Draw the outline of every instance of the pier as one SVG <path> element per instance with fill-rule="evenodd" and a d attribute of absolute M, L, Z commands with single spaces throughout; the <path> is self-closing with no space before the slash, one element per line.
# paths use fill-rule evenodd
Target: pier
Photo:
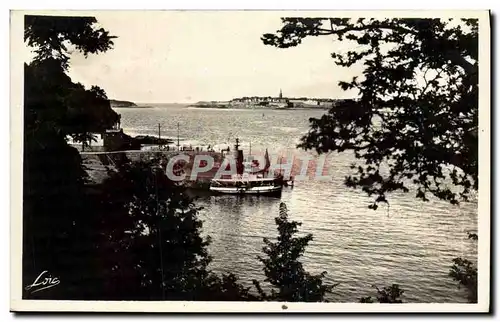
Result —
<path fill-rule="evenodd" d="M 79 152 L 82 158 L 82 162 L 85 166 L 91 180 L 90 185 L 100 185 L 108 176 L 108 171 L 117 171 L 116 163 L 120 161 L 120 159 L 125 157 L 131 162 L 148 161 L 154 158 L 159 158 L 166 164 L 172 158 L 178 155 L 186 155 L 190 158 L 189 162 L 185 164 L 184 169 L 186 177 L 182 184 L 191 188 L 208 189 L 210 181 L 215 175 L 218 169 L 218 165 L 222 163 L 224 155 L 220 152 L 210 151 L 177 151 L 155 150 L 146 151 L 142 150 L 125 150 L 123 151 L 114 151 L 102 152 L 98 151 L 86 152 Z M 190 180 L 192 166 L 196 155 L 210 155 L 214 160 L 214 167 L 208 171 L 199 173 L 195 180 Z"/>

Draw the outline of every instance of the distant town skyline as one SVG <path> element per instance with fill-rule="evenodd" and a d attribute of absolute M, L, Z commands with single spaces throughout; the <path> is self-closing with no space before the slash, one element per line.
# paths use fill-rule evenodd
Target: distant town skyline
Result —
<path fill-rule="evenodd" d="M 69 75 L 75 82 L 80 82 L 86 86 L 96 85 L 104 89 L 110 99 L 133 101 L 139 103 L 191 103 L 201 101 L 224 101 L 239 97 L 264 96 L 277 97 L 281 88 L 284 97 L 343 98 L 352 98 L 355 93 L 342 91 L 338 85 L 339 80 L 347 81 L 360 74 L 361 68 L 355 65 L 348 69 L 336 66 L 330 54 L 335 51 L 347 51 L 351 45 L 345 42 L 335 42 L 329 37 L 319 37 L 306 41 L 298 47 L 282 49 L 264 45 L 259 38 L 265 33 L 273 32 L 281 27 L 280 12 L 214 12 L 154 11 L 145 12 L 121 11 L 84 12 L 96 17 L 100 26 L 116 36 L 114 48 L 106 52 L 86 57 L 75 51 L 71 56 Z"/>

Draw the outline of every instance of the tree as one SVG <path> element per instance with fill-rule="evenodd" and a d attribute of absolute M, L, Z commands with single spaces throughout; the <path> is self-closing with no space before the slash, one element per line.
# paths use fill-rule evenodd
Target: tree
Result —
<path fill-rule="evenodd" d="M 454 204 L 468 199 L 472 190 L 477 190 L 478 182 L 478 128 L 478 19 L 447 20 L 437 19 L 416 19 L 282 18 L 283 27 L 274 34 L 264 34 L 262 38 L 264 44 L 284 48 L 300 45 L 304 38 L 329 35 L 338 41 L 353 43 L 352 49 L 346 52 L 333 52 L 332 57 L 338 66 L 349 67 L 355 64 L 364 64 L 363 74 L 339 84 L 343 90 L 357 91 L 358 95 L 354 101 L 343 102 L 318 119 L 310 118 L 311 128 L 299 146 L 306 149 L 315 149 L 318 153 L 352 151 L 357 159 L 352 166 L 353 174 L 347 177 L 345 182 L 348 187 L 360 188 L 375 199 L 370 207 L 376 210 L 378 202 L 387 202 L 386 194 L 395 191 L 409 192 L 410 188 L 415 188 L 417 198 L 427 201 L 430 194 Z M 457 189 L 451 189 L 448 178 Z"/>
<path fill-rule="evenodd" d="M 458 258 L 453 259 L 453 265 L 450 270 L 449 275 L 452 279 L 458 282 L 458 287 L 465 287 L 467 291 L 467 298 L 470 303 L 477 303 L 477 278 L 478 272 L 476 264 L 469 260 L 458 257 Z M 472 233 L 468 233 L 468 238 L 474 241 L 478 240 L 477 234 Z"/>
<path fill-rule="evenodd" d="M 117 164 L 118 171 L 110 175 L 101 188 L 104 193 L 96 195 L 96 209 L 100 209 L 101 254 L 102 282 L 106 287 L 99 299 L 122 300 L 249 300 L 253 298 L 248 292 L 249 288 L 242 287 L 235 276 L 231 274 L 220 277 L 211 272 L 208 268 L 211 258 L 208 253 L 209 237 L 205 238 L 201 236 L 202 223 L 198 218 L 199 209 L 185 193 L 183 187 L 168 178 L 161 167 L 158 159 L 133 163 L 123 157 Z"/>
<path fill-rule="evenodd" d="M 191 300 L 249 300 L 254 299 L 232 274 L 217 276 L 206 268 L 211 259 L 207 252 L 208 240 L 200 236 L 201 223 L 197 218 L 198 209 L 176 184 L 169 180 L 155 162 L 131 164 L 125 155 L 114 155 L 118 173 L 109 170 L 110 177 L 99 187 L 86 187 L 87 177 L 79 152 L 67 144 L 66 135 L 85 142 L 92 139 L 92 132 L 102 132 L 115 124 L 119 117 L 110 107 L 105 91 L 94 85 L 88 91 L 82 84 L 74 83 L 66 73 L 69 63 L 70 46 L 86 54 L 103 52 L 112 47 L 112 38 L 106 30 L 95 28 L 96 20 L 91 17 L 67 17 L 27 16 L 25 20 L 25 41 L 35 49 L 36 56 L 31 63 L 25 65 L 24 113 L 25 118 L 23 222 L 23 285 L 29 285 L 45 269 L 65 285 L 37 293 L 27 292 L 22 295 L 29 299 L 116 300 L 180 299 Z"/>
<path fill-rule="evenodd" d="M 93 17 L 71 17 L 37 16 L 26 15 L 25 20 L 25 31 L 24 35 L 26 44 L 34 49 L 35 56 L 32 62 L 25 66 L 25 115 L 28 127 L 32 125 L 37 129 L 40 124 L 46 125 L 48 130 L 53 130 L 62 135 L 71 135 L 74 139 L 91 140 L 90 132 L 103 132 L 115 124 L 119 119 L 119 115 L 111 109 L 110 105 L 105 92 L 97 86 L 93 86 L 88 90 L 80 83 L 73 83 L 66 72 L 69 67 L 69 52 L 73 50 L 82 51 L 86 57 L 89 53 L 95 54 L 109 50 L 113 44 L 112 40 L 115 36 L 110 36 L 108 32 L 101 28 L 96 28 L 97 20 Z"/>
<path fill-rule="evenodd" d="M 149 163 L 125 164 L 121 166 L 117 175 L 110 178 L 105 184 L 102 190 L 108 192 L 103 201 L 116 203 L 121 211 L 115 216 L 107 218 L 109 225 L 103 232 L 110 231 L 120 217 L 129 217 L 130 227 L 122 227 L 117 231 L 118 237 L 114 243 L 126 245 L 124 252 L 132 258 L 130 263 L 139 284 L 135 286 L 141 290 L 128 295 L 135 299 L 140 294 L 147 299 L 163 300 L 168 299 L 182 299 L 196 291 L 206 276 L 206 268 L 210 260 L 206 248 L 209 242 L 200 236 L 201 221 L 197 220 L 197 209 L 190 199 L 180 192 L 173 182 L 168 179 L 160 168 L 153 168 L 154 164 Z M 127 283 L 125 279 L 120 282 L 111 284 L 116 285 Z M 124 238 L 123 234 L 128 231 L 130 238 Z M 121 272 L 117 269 L 117 273 L 121 276 Z"/>
<path fill-rule="evenodd" d="M 104 91 L 97 86 L 93 86 L 88 90 L 81 84 L 72 82 L 59 61 L 51 58 L 41 61 L 35 61 L 25 67 L 25 104 L 26 134 L 28 138 L 43 135 L 47 132 L 54 133 L 63 138 L 70 136 L 76 141 L 82 142 L 84 145 L 95 139 L 93 133 L 102 133 L 113 126 L 121 117 L 112 109 Z M 37 140 L 42 145 L 43 141 Z"/>
<path fill-rule="evenodd" d="M 299 259 L 303 254 L 307 245 L 312 239 L 312 235 L 309 234 L 303 237 L 293 237 L 298 231 L 297 227 L 302 224 L 294 221 L 288 221 L 288 212 L 285 204 L 281 202 L 279 216 L 275 220 L 279 234 L 276 242 L 272 242 L 265 237 L 263 242 L 267 245 L 262 249 L 267 258 L 259 256 L 259 260 L 264 264 L 264 272 L 266 276 L 265 282 L 270 283 L 272 287 L 270 294 L 266 294 L 263 290 L 258 280 L 252 280 L 258 291 L 261 300 L 271 301 L 310 302 L 320 302 L 325 301 L 324 296 L 332 290 L 335 285 L 325 285 L 323 282 L 326 272 L 316 275 L 312 275 L 305 270 Z"/>
<path fill-rule="evenodd" d="M 113 43 L 112 39 L 117 37 L 109 35 L 109 32 L 101 28 L 97 28 L 97 21 L 95 17 L 59 16 L 44 16 L 26 15 L 24 36 L 25 40 L 29 46 L 35 48 L 36 55 L 34 61 L 39 62 L 51 59 L 56 59 L 65 70 L 69 67 L 69 53 L 72 48 L 82 52 L 86 57 L 89 53 L 96 54 L 107 51 L 112 48 Z"/>
<path fill-rule="evenodd" d="M 393 284 L 389 287 L 384 287 L 381 291 L 377 286 L 373 286 L 376 288 L 377 292 L 376 300 L 380 303 L 403 303 L 400 298 L 404 292 L 404 291 L 400 289 L 398 284 Z M 360 303 L 374 303 L 374 299 L 370 296 L 366 297 L 363 297 L 360 299 Z"/>
<path fill-rule="evenodd" d="M 96 247 L 95 220 L 92 209 L 88 209 L 88 200 L 85 185 L 87 177 L 77 150 L 69 146 L 66 141 L 66 135 L 76 136 L 104 128 L 115 121 L 117 114 L 111 110 L 102 92 L 96 87 L 87 92 L 81 84 L 74 84 L 66 73 L 68 67 L 70 46 L 87 54 L 105 51 L 112 46 L 111 38 L 106 32 L 95 28 L 96 18 L 74 17 L 25 16 L 25 42 L 35 49 L 36 56 L 30 64 L 25 64 L 24 75 L 24 125 L 23 168 L 23 284 L 28 285 L 34 282 L 38 275 L 46 270 L 64 282 L 65 287 L 57 287 L 37 293 L 26 292 L 22 296 L 32 298 L 70 299 L 91 297 L 94 291 L 90 280 L 96 279 L 94 267 Z M 89 280 L 82 279 L 85 275 Z"/>
<path fill-rule="evenodd" d="M 210 301 L 259 301 L 258 297 L 250 293 L 250 287 L 243 287 L 238 281 L 237 277 L 233 273 L 226 274 L 222 274 L 222 278 L 211 272 L 205 281 L 203 286 L 200 291 L 201 296 L 197 296 L 199 300 Z"/>

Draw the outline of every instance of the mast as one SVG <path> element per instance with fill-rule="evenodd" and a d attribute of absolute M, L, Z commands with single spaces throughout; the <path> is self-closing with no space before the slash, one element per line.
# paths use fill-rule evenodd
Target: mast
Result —
<path fill-rule="evenodd" d="M 178 131 L 177 136 L 177 150 L 180 151 L 180 147 L 179 138 L 180 125 L 178 121 L 177 127 L 178 129 L 177 133 Z"/>
<path fill-rule="evenodd" d="M 236 142 L 234 146 L 234 154 L 233 152 L 235 159 L 237 163 L 239 159 L 239 140 L 240 139 L 236 138 Z"/>
<path fill-rule="evenodd" d="M 240 144 L 239 145 L 239 140 L 240 139 L 236 138 L 236 143 L 234 147 L 235 147 L 234 156 L 236 162 L 237 174 L 240 175 L 243 173 L 243 151 L 239 150 Z"/>

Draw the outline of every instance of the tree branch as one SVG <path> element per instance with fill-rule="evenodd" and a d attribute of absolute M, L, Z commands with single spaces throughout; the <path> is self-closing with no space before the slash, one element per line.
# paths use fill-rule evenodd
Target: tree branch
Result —
<path fill-rule="evenodd" d="M 318 27 L 317 31 L 321 32 L 320 35 L 342 35 L 348 32 L 353 31 L 367 31 L 377 29 L 384 29 L 391 30 L 414 35 L 419 36 L 419 31 L 399 26 L 389 23 L 374 23 L 367 25 L 361 24 L 361 26 L 347 25 L 342 29 L 335 30 L 333 26 L 335 24 L 330 19 L 331 30 L 319 28 Z M 444 53 L 445 57 L 455 64 L 461 67 L 468 73 L 473 73 L 478 72 L 476 68 L 462 56 L 458 50 L 449 50 Z"/>

